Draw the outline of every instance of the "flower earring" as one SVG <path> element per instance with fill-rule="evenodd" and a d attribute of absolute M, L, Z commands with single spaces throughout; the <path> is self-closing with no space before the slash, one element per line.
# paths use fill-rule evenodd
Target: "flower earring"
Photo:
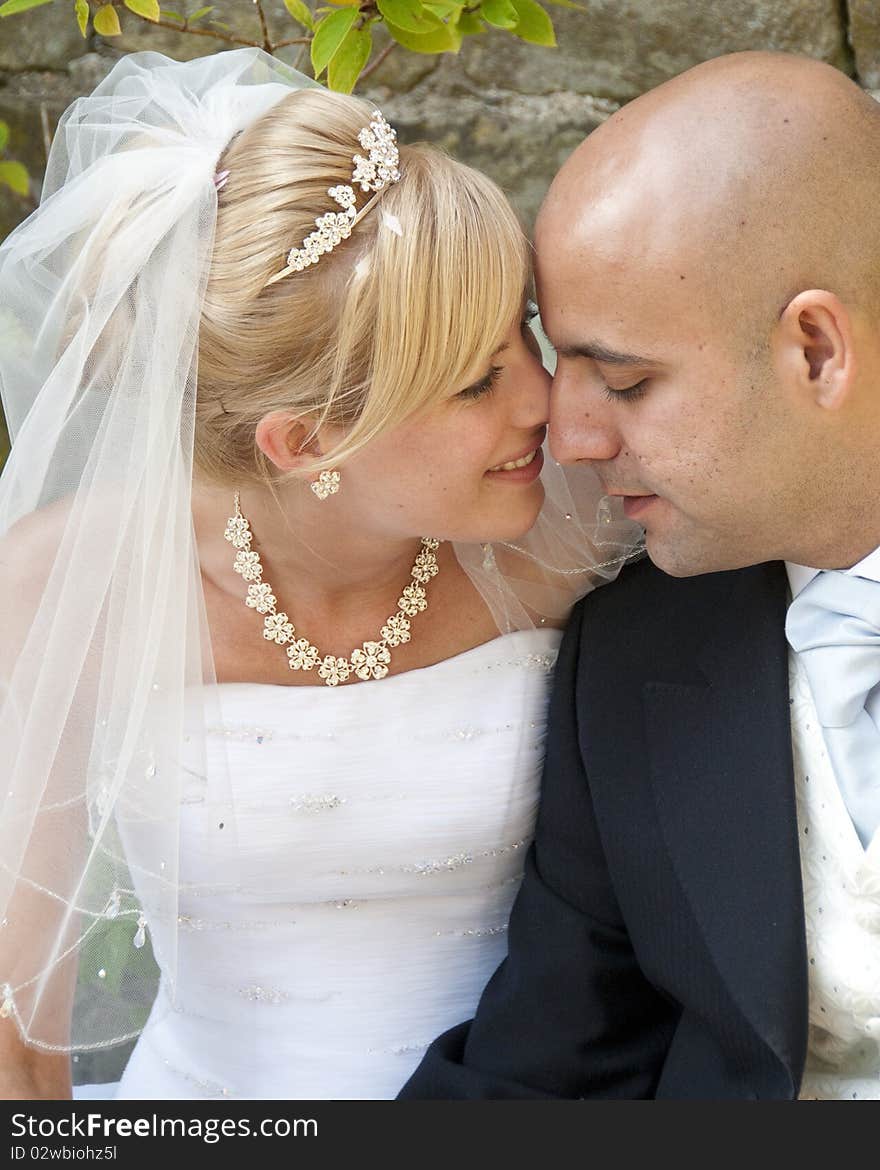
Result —
<path fill-rule="evenodd" d="M 335 470 L 322 470 L 317 480 L 311 482 L 310 487 L 313 492 L 319 500 L 325 500 L 331 495 L 335 494 L 339 491 L 341 478 L 340 473 Z"/>

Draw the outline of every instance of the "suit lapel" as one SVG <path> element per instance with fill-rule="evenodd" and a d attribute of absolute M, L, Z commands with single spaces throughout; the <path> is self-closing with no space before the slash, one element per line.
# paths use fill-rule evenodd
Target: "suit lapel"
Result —
<path fill-rule="evenodd" d="M 719 970 L 742 1013 L 792 1075 L 796 1090 L 806 1051 L 806 956 L 788 702 L 787 650 L 784 635 L 786 598 L 784 566 L 776 564 L 713 577 L 719 595 L 710 619 L 696 615 L 705 628 L 690 629 L 688 642 L 700 641 L 693 681 L 647 681 L 644 692 L 652 790 L 663 836 L 680 881 Z"/>

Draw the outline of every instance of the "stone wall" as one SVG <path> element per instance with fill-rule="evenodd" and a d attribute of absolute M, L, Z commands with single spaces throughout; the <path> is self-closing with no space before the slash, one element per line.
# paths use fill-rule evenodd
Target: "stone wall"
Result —
<path fill-rule="evenodd" d="M 501 183 L 530 222 L 552 175 L 577 142 L 620 104 L 698 62 L 729 51 L 761 47 L 803 53 L 828 61 L 872 87 L 880 86 L 880 5 L 870 0 L 581 0 L 584 11 L 551 8 L 560 46 L 557 50 L 524 45 L 506 34 L 493 32 L 467 40 L 459 56 L 421 57 L 396 49 L 363 91 L 380 102 L 406 142 L 425 137 L 441 143 L 457 156 L 484 169 Z M 93 33 L 84 41 L 75 25 L 71 4 L 55 3 L 0 22 L 0 117 L 13 127 L 9 153 L 25 162 L 38 182 L 53 127 L 64 106 L 97 83 L 123 51 L 151 48 L 180 59 L 226 47 L 206 37 L 182 35 L 153 27 L 122 10 L 123 37 L 107 41 Z M 250 0 L 217 0 L 216 12 L 238 37 L 258 39 L 258 20 Z M 27 212 L 24 202 L 0 189 L 0 238 Z M 266 0 L 270 30 L 279 37 L 297 35 L 279 0 Z M 278 54 L 295 64 L 299 48 L 292 46 Z"/>

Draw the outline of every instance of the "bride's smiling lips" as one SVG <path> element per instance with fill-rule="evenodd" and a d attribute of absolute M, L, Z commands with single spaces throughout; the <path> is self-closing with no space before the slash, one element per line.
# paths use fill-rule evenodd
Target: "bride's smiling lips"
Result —
<path fill-rule="evenodd" d="M 545 427 L 526 449 L 505 459 L 486 471 L 485 475 L 508 482 L 530 482 L 538 477 L 543 466 L 543 453 L 541 449 L 546 432 Z M 519 467 L 507 466 L 524 460 L 529 460 Z"/>

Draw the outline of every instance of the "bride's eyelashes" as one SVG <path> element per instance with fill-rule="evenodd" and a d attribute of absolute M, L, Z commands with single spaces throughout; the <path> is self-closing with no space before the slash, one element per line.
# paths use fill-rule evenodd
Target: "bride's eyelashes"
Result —
<path fill-rule="evenodd" d="M 504 367 L 493 365 L 482 379 L 459 392 L 457 396 L 459 399 L 470 400 L 478 399 L 488 394 L 493 390 Z M 527 301 L 521 322 L 521 328 L 523 332 L 527 332 L 530 323 L 538 313 L 538 306 L 532 301 Z"/>
<path fill-rule="evenodd" d="M 612 401 L 619 401 L 632 402 L 641 398 L 645 395 L 649 379 L 645 378 L 629 387 L 617 389 L 606 385 L 604 388 L 604 395 L 607 400 Z"/>
<path fill-rule="evenodd" d="M 492 365 L 485 376 L 479 382 L 475 383 L 459 392 L 458 397 L 465 400 L 473 400 L 478 399 L 490 393 L 494 388 L 497 382 L 498 377 L 502 371 L 503 367 Z"/>

